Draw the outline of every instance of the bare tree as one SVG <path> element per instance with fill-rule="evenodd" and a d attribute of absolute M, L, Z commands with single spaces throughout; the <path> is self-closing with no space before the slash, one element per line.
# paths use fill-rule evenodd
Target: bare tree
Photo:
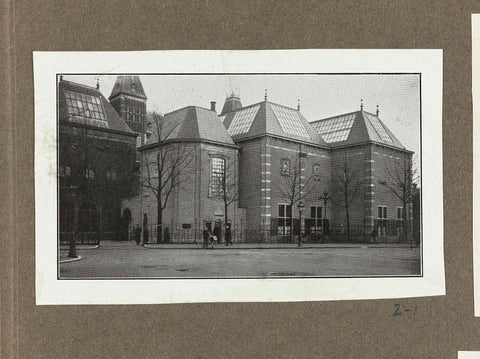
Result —
<path fill-rule="evenodd" d="M 282 161 L 281 178 L 277 186 L 277 190 L 281 199 L 291 208 L 289 217 L 290 225 L 290 239 L 293 233 L 293 211 L 294 205 L 298 203 L 311 192 L 312 188 L 311 183 L 312 176 L 302 174 L 303 160 L 300 153 L 292 165 L 290 159 L 283 159 Z"/>
<path fill-rule="evenodd" d="M 224 206 L 224 210 L 225 226 L 228 222 L 228 207 L 239 200 L 239 179 L 238 174 L 235 167 L 235 160 L 230 160 L 230 162 L 228 158 L 224 160 L 226 163 L 221 182 L 221 192 L 220 194 L 221 200 Z"/>
<path fill-rule="evenodd" d="M 188 176 L 185 171 L 193 159 L 194 152 L 192 148 L 181 143 L 175 143 L 171 141 L 175 133 L 178 129 L 179 123 L 175 124 L 166 122 L 164 116 L 154 111 L 151 117 L 152 121 L 151 128 L 153 137 L 150 142 L 156 145 L 153 157 L 145 154 L 144 159 L 144 163 L 146 174 L 141 180 L 141 186 L 151 191 L 156 198 L 157 212 L 157 242 L 160 243 L 163 239 L 163 212 L 174 189 L 180 186 L 181 182 L 186 180 Z"/>
<path fill-rule="evenodd" d="M 415 184 L 418 179 L 418 174 L 417 169 L 413 167 L 413 160 L 411 156 L 404 156 L 398 158 L 386 168 L 384 172 L 385 176 L 385 180 L 379 183 L 384 186 L 401 201 L 403 210 L 402 217 L 403 215 L 403 238 L 407 240 L 409 233 L 409 206 L 413 201 L 416 191 Z"/>
<path fill-rule="evenodd" d="M 350 209 L 352 205 L 357 199 L 361 191 L 361 189 L 364 183 L 358 172 L 354 171 L 351 165 L 347 160 L 345 155 L 344 158 L 338 161 L 336 165 L 336 176 L 334 185 L 339 196 L 339 200 L 335 203 L 344 208 L 345 214 L 346 228 L 347 240 L 350 240 L 351 235 L 350 222 Z"/>

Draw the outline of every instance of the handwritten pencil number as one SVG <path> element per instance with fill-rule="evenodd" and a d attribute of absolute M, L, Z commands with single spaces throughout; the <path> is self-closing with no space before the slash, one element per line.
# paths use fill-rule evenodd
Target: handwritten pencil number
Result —
<path fill-rule="evenodd" d="M 412 308 L 408 308 L 402 309 L 400 304 L 394 304 L 394 309 L 393 316 L 398 316 L 402 314 L 403 313 L 407 313 L 412 315 L 410 316 L 415 316 L 417 312 L 417 305 L 416 305 L 411 309 Z"/>

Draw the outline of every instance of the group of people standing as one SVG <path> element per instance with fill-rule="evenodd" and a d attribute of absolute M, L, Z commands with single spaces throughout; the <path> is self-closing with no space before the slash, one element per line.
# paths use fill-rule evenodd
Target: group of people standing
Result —
<path fill-rule="evenodd" d="M 213 249 L 213 243 L 221 243 L 222 238 L 221 237 L 221 230 L 219 226 L 215 226 L 212 232 L 208 223 L 203 230 L 203 248 Z M 225 229 L 225 240 L 226 246 L 233 245 L 232 239 L 231 226 L 228 222 Z"/>
<path fill-rule="evenodd" d="M 222 234 L 220 226 L 215 226 L 212 234 L 211 227 L 207 224 L 203 231 L 203 248 L 213 248 L 213 243 L 221 243 L 222 238 Z M 148 231 L 145 227 L 143 231 L 141 227 L 138 224 L 134 230 L 134 238 L 137 245 L 145 245 L 148 241 Z M 225 242 L 226 246 L 233 245 L 232 239 L 231 224 L 227 222 L 225 229 Z M 142 242 L 142 233 L 143 232 L 143 243 Z"/>

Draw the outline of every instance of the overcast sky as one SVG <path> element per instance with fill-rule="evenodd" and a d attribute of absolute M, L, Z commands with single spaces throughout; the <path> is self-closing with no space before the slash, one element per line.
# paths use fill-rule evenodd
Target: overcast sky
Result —
<path fill-rule="evenodd" d="M 266 88 L 269 101 L 293 108 L 297 108 L 297 101 L 300 100 L 301 112 L 308 122 L 359 110 L 362 98 L 365 111 L 375 113 L 377 103 L 379 106 L 380 118 L 407 149 L 411 150 L 418 154 L 420 149 L 420 80 L 418 75 L 312 75 L 140 75 L 147 98 L 147 109 L 167 113 L 186 106 L 193 105 L 210 108 L 210 101 L 217 101 L 217 112 L 221 111 L 225 98 L 233 92 L 239 96 L 244 106 L 263 101 Z M 110 94 L 117 75 L 65 75 L 63 79 L 94 86 L 99 77 L 100 90 L 107 99 Z"/>

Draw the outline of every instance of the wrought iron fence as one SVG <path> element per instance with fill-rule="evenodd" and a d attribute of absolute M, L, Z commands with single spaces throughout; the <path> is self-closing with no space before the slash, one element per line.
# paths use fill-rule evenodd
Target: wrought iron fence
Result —
<path fill-rule="evenodd" d="M 77 232 L 75 240 L 75 244 L 79 244 L 98 245 L 100 242 L 100 234 L 97 232 Z M 60 245 L 68 245 L 72 239 L 73 233 L 71 232 L 60 232 Z M 111 239 L 115 238 L 115 233 L 111 232 L 103 232 L 102 235 L 102 239 Z"/>

